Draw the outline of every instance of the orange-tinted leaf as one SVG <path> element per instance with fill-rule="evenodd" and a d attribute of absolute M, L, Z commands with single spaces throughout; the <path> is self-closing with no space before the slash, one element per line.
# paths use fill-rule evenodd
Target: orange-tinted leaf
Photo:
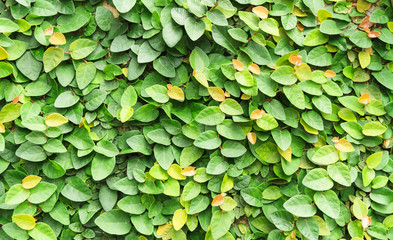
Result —
<path fill-rule="evenodd" d="M 190 166 L 185 168 L 181 171 L 181 173 L 182 175 L 187 176 L 194 176 L 196 173 L 195 167 Z"/>
<path fill-rule="evenodd" d="M 17 96 L 13 98 L 12 102 L 15 103 L 15 104 L 19 102 L 19 98 L 21 97 Z"/>
<path fill-rule="evenodd" d="M 370 22 L 369 20 L 370 16 L 366 16 L 362 21 L 360 25 L 359 26 L 359 27 L 364 28 L 368 28 L 372 27 L 374 23 Z"/>
<path fill-rule="evenodd" d="M 167 84 L 168 91 L 169 90 L 171 90 L 173 86 L 172 84 Z"/>
<path fill-rule="evenodd" d="M 183 100 L 184 102 L 184 93 L 182 89 L 176 86 L 172 86 L 170 90 L 169 88 L 167 91 L 168 96 L 171 98 L 182 102 Z"/>
<path fill-rule="evenodd" d="M 216 195 L 213 200 L 212 202 L 212 206 L 219 206 L 224 203 L 224 198 L 226 195 L 225 193 L 221 193 L 221 194 Z"/>
<path fill-rule="evenodd" d="M 366 105 L 370 103 L 371 102 L 370 95 L 368 93 L 364 93 L 360 98 L 359 96 L 359 102 Z"/>
<path fill-rule="evenodd" d="M 230 97 L 231 95 L 226 91 L 225 90 L 224 96 L 226 97 Z"/>
<path fill-rule="evenodd" d="M 255 133 L 254 132 L 250 132 L 247 134 L 247 138 L 251 144 L 255 144 L 257 139 L 257 137 Z"/>
<path fill-rule="evenodd" d="M 237 71 L 242 71 L 243 69 L 243 64 L 242 62 L 235 59 L 232 59 L 232 61 L 234 69 L 239 70 Z"/>
<path fill-rule="evenodd" d="M 251 113 L 250 117 L 253 121 L 254 120 L 262 118 L 262 116 L 265 112 L 262 110 L 256 109 Z"/>
<path fill-rule="evenodd" d="M 221 102 L 225 100 L 225 93 L 221 88 L 217 87 L 210 87 L 209 86 L 208 91 L 212 98 L 216 101 Z"/>
<path fill-rule="evenodd" d="M 339 142 L 339 138 L 338 137 L 334 137 L 330 140 L 334 143 L 335 143 Z"/>
<path fill-rule="evenodd" d="M 296 25 L 299 30 L 302 31 L 304 30 L 304 26 L 300 23 L 297 23 Z"/>
<path fill-rule="evenodd" d="M 366 26 L 363 30 L 367 33 L 370 33 L 370 29 L 367 27 Z"/>
<path fill-rule="evenodd" d="M 387 148 L 388 148 L 391 142 L 390 143 L 390 139 L 385 139 L 383 142 L 384 147 Z"/>
<path fill-rule="evenodd" d="M 324 77 L 332 78 L 330 77 L 335 77 L 336 75 L 336 73 L 331 70 L 327 70 L 324 75 L 326 76 Z"/>
<path fill-rule="evenodd" d="M 289 59 L 288 59 L 290 63 L 294 64 L 295 66 L 299 66 L 301 64 L 302 56 L 295 54 L 291 54 L 293 55 L 290 55 Z"/>
<path fill-rule="evenodd" d="M 376 38 L 380 36 L 381 34 L 381 33 L 376 31 L 372 31 L 368 33 L 368 37 L 371 38 Z"/>
<path fill-rule="evenodd" d="M 262 19 L 266 19 L 268 16 L 268 9 L 262 6 L 258 6 L 256 7 L 255 7 L 252 9 L 253 13 L 257 15 L 258 17 Z"/>
<path fill-rule="evenodd" d="M 54 33 L 49 39 L 49 42 L 54 45 L 62 45 L 66 44 L 66 40 L 65 36 L 61 33 L 59 32 Z"/>
<path fill-rule="evenodd" d="M 158 236 L 162 236 L 162 239 L 164 240 L 168 240 L 172 238 L 172 233 L 173 225 L 168 223 L 167 223 L 163 225 L 160 225 L 157 230 L 157 234 Z"/>
<path fill-rule="evenodd" d="M 51 27 L 46 29 L 45 31 L 44 29 L 44 35 L 47 36 L 51 36 L 53 33 L 53 28 L 51 25 Z"/>
<path fill-rule="evenodd" d="M 362 225 L 364 229 L 368 228 L 368 227 L 371 223 L 371 217 L 365 216 L 364 216 L 361 221 Z"/>
<path fill-rule="evenodd" d="M 253 63 L 248 67 L 248 68 L 250 72 L 251 72 L 258 75 L 260 74 L 260 68 L 257 64 Z"/>
<path fill-rule="evenodd" d="M 42 178 L 38 176 L 34 175 L 30 175 L 26 177 L 22 180 L 22 184 L 23 188 L 27 189 L 31 189 L 35 187 L 41 180 Z"/>

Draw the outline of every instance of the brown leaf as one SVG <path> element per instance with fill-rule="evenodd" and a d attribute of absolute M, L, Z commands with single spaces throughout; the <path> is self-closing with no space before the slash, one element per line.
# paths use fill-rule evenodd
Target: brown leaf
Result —
<path fill-rule="evenodd" d="M 114 18 L 118 18 L 119 16 L 119 14 L 116 8 L 111 5 L 107 3 L 108 2 L 104 0 L 103 5 L 101 5 L 105 8 L 106 8 L 111 11 L 114 17 Z"/>

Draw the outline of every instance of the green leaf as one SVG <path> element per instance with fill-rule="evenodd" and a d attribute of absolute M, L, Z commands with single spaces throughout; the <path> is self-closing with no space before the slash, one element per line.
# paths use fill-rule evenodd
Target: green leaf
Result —
<path fill-rule="evenodd" d="M 339 157 L 337 152 L 333 146 L 325 145 L 317 150 L 314 154 L 311 159 L 312 162 L 318 165 L 323 165 L 321 166 L 333 164 L 339 160 Z"/>
<path fill-rule="evenodd" d="M 363 127 L 362 133 L 367 136 L 378 136 L 384 133 L 387 129 L 387 128 L 380 123 L 378 122 L 368 122 L 370 123 L 366 123 Z"/>
<path fill-rule="evenodd" d="M 219 211 L 221 210 L 217 210 L 213 213 L 211 221 L 211 233 L 214 239 L 218 239 L 224 236 L 229 230 L 232 224 L 235 214 L 233 211 L 225 212 Z"/>
<path fill-rule="evenodd" d="M 220 110 L 224 113 L 228 115 L 232 115 L 232 116 L 236 115 L 240 115 L 244 113 L 242 108 L 240 104 L 235 100 L 230 98 L 226 98 L 219 106 Z"/>
<path fill-rule="evenodd" d="M 261 30 L 267 33 L 275 36 L 279 36 L 280 35 L 278 27 L 278 22 L 272 18 L 267 18 L 262 20 L 261 20 L 258 25 Z"/>
<path fill-rule="evenodd" d="M 28 232 L 29 236 L 35 240 L 55 240 L 57 239 L 55 234 L 51 227 L 45 223 L 42 222 L 38 222 L 35 228 L 29 231 Z"/>
<path fill-rule="evenodd" d="M 307 34 L 303 42 L 304 45 L 307 46 L 316 46 L 321 45 L 325 43 L 329 40 L 329 37 L 321 32 L 319 29 L 314 29 L 307 33 Z"/>
<path fill-rule="evenodd" d="M 132 223 L 138 232 L 145 235 L 151 235 L 153 232 L 154 228 L 151 217 L 149 218 L 147 213 L 145 213 L 141 215 L 132 215 L 131 218 Z"/>
<path fill-rule="evenodd" d="M 97 45 L 98 44 L 94 41 L 89 39 L 78 39 L 71 43 L 70 48 L 71 57 L 76 60 L 85 58 L 89 55 L 96 49 Z M 97 8 L 100 9 L 102 9 L 102 7 Z"/>
<path fill-rule="evenodd" d="M 333 182 L 328 175 L 327 171 L 321 168 L 316 168 L 318 169 L 313 169 L 307 173 L 302 182 L 304 186 L 305 186 L 315 191 L 324 191 L 328 190 L 332 188 L 334 184 Z"/>
<path fill-rule="evenodd" d="M 371 39 L 368 37 L 367 33 L 366 33 L 362 31 L 355 31 L 349 38 L 349 40 L 355 44 L 357 46 L 361 48 L 370 48 L 372 45 Z"/>
<path fill-rule="evenodd" d="M 327 169 L 329 177 L 330 177 L 336 182 L 344 186 L 345 186 L 349 187 L 351 184 L 351 176 L 349 168 L 344 164 L 340 162 L 337 162 L 337 163 L 329 165 L 328 165 Z"/>
<path fill-rule="evenodd" d="M 185 29 L 187 34 L 193 42 L 197 40 L 203 35 L 205 31 L 205 27 L 206 27 L 204 22 L 200 20 L 201 21 L 196 21 L 194 17 L 189 17 L 185 20 L 184 25 Z"/>
<path fill-rule="evenodd" d="M 221 144 L 221 140 L 218 136 L 217 132 L 210 130 L 209 130 L 200 134 L 194 142 L 193 144 L 197 147 L 203 149 L 212 150 L 218 148 Z"/>
<path fill-rule="evenodd" d="M 383 158 L 383 152 L 379 152 L 375 153 L 369 156 L 366 161 L 368 168 L 373 169 L 377 167 L 381 162 Z"/>
<path fill-rule="evenodd" d="M 1 109 L 0 114 L 0 122 L 3 123 L 14 121 L 16 119 L 21 115 L 21 110 L 22 104 L 18 103 L 8 103 Z"/>
<path fill-rule="evenodd" d="M 145 89 L 147 94 L 154 100 L 160 103 L 164 103 L 170 100 L 167 94 L 167 88 L 161 85 L 154 85 L 150 87 Z"/>
<path fill-rule="evenodd" d="M 57 186 L 54 184 L 41 181 L 37 186 L 31 189 L 30 190 L 30 195 L 28 199 L 28 201 L 34 204 L 39 204 L 44 202 L 48 200 L 53 194 L 57 190 Z"/>
<path fill-rule="evenodd" d="M 130 11 L 134 6 L 136 2 L 136 0 L 127 1 L 125 0 L 114 0 L 113 2 L 117 10 L 121 13 L 126 13 Z"/>
<path fill-rule="evenodd" d="M 199 111 L 198 115 L 195 117 L 195 121 L 202 124 L 212 126 L 217 125 L 223 122 L 225 118 L 225 114 L 221 111 L 219 107 L 213 106 L 203 109 L 200 113 Z"/>
<path fill-rule="evenodd" d="M 61 194 L 65 197 L 72 201 L 77 202 L 84 202 L 90 200 L 93 196 L 91 191 L 85 183 L 78 177 L 74 176 L 66 179 L 66 184 L 62 190 L 61 189 Z"/>
<path fill-rule="evenodd" d="M 16 65 L 19 71 L 28 78 L 33 81 L 37 80 L 41 72 L 42 68 L 42 63 L 34 58 L 31 52 L 26 52 L 23 56 L 16 61 Z M 53 55 L 51 57 L 55 58 L 57 56 Z M 61 58 L 60 62 L 63 59 Z M 28 66 L 30 67 L 25 67 Z"/>
<path fill-rule="evenodd" d="M 330 190 L 327 191 L 323 192 L 316 192 L 314 195 L 314 199 L 315 203 L 317 206 L 323 213 L 332 218 L 335 219 L 339 218 L 340 211 L 336 211 L 340 208 L 340 201 L 338 197 L 334 191 Z"/>
<path fill-rule="evenodd" d="M 93 63 L 92 62 L 88 62 L 86 63 L 81 63 L 76 70 L 76 82 L 78 86 L 79 89 L 83 89 L 87 87 L 94 78 L 96 73 L 96 69 Z"/>
<path fill-rule="evenodd" d="M 256 124 L 257 122 L 258 127 L 265 131 L 273 130 L 274 128 L 278 127 L 278 124 L 276 120 L 272 115 L 268 114 L 263 114 L 261 118 L 257 119 Z"/>
<path fill-rule="evenodd" d="M 312 199 L 306 195 L 295 195 L 286 201 L 283 205 L 286 210 L 295 215 L 299 217 L 310 217 L 316 214 L 317 209 L 316 209 L 315 205 L 312 204 Z"/>
<path fill-rule="evenodd" d="M 115 167 L 116 161 L 115 157 L 110 157 L 99 154 L 96 154 L 92 161 L 91 168 L 92 176 L 95 181 L 99 181 L 104 179 L 108 177 L 111 174 Z M 106 146 L 107 145 L 101 144 L 100 148 L 102 148 Z M 95 146 L 95 151 L 100 152 L 98 151 L 97 151 Z M 107 151 L 110 152 L 110 150 Z M 112 156 L 112 151 L 111 154 Z"/>
<path fill-rule="evenodd" d="M 13 70 L 12 65 L 6 62 L 0 62 L 0 78 L 3 78 L 8 76 L 13 73 Z"/>
<path fill-rule="evenodd" d="M 55 68 L 60 64 L 63 59 L 64 55 L 64 51 L 62 49 L 54 47 L 50 47 L 44 52 L 43 59 L 44 68 L 45 72 L 49 72 Z"/>
<path fill-rule="evenodd" d="M 12 186 L 7 193 L 5 200 L 5 203 L 9 205 L 17 205 L 23 202 L 29 197 L 30 193 L 30 191 L 23 188 L 22 184 L 17 184 L 13 186 Z"/>
<path fill-rule="evenodd" d="M 268 65 L 272 63 L 272 59 L 269 52 L 268 51 L 265 46 L 263 46 L 253 41 L 250 41 L 247 45 L 246 47 L 240 47 L 240 51 L 241 50 L 247 54 L 251 59 L 254 62 L 259 65 Z"/>
<path fill-rule="evenodd" d="M 282 66 L 277 69 L 271 74 L 271 78 L 278 83 L 284 85 L 291 85 L 297 82 L 297 79 L 295 75 L 294 70 L 292 67 L 288 66 Z"/>
<path fill-rule="evenodd" d="M 176 45 L 181 39 L 183 35 L 183 31 L 181 27 L 176 26 L 174 23 L 170 22 L 164 26 L 162 31 L 163 39 L 167 45 L 167 46 L 171 48 L 176 46 Z"/>
<path fill-rule="evenodd" d="M 9 33 L 18 31 L 20 27 L 15 23 L 9 19 L 7 18 L 0 18 L 0 32 L 3 33 Z"/>
<path fill-rule="evenodd" d="M 131 229 L 131 227 L 130 218 L 128 214 L 123 212 L 123 211 L 115 209 L 109 211 L 104 213 L 96 218 L 94 222 L 101 229 L 105 232 L 110 234 L 117 235 L 124 235 L 128 233 Z"/>
<path fill-rule="evenodd" d="M 78 126 L 72 133 L 64 138 L 65 141 L 67 141 L 72 144 L 75 148 L 83 150 L 88 149 L 90 149 L 94 147 L 94 143 L 85 127 L 78 128 Z"/>
<path fill-rule="evenodd" d="M 304 109 L 305 107 L 305 99 L 304 94 L 300 86 L 296 84 L 294 84 L 290 86 L 285 86 L 283 87 L 283 91 L 285 95 L 292 104 L 296 107 L 300 109 Z"/>
<path fill-rule="evenodd" d="M 296 225 L 299 230 L 300 233 L 308 239 L 313 240 L 318 240 L 319 236 L 319 227 L 317 221 L 313 218 L 309 217 L 311 218 L 300 218 L 296 221 Z"/>
<path fill-rule="evenodd" d="M 114 16 L 111 11 L 107 8 L 100 6 L 99 5 L 96 9 L 95 19 L 98 27 L 102 30 L 104 31 L 108 31 L 111 29 L 111 25 L 114 19 Z"/>
<path fill-rule="evenodd" d="M 62 93 L 56 98 L 54 105 L 57 108 L 66 108 L 70 107 L 74 105 L 79 101 L 79 97 L 75 95 L 72 91 L 66 91 Z"/>
<path fill-rule="evenodd" d="M 292 214 L 288 212 L 283 210 L 272 212 L 270 217 L 272 222 L 279 230 L 286 231 L 290 231 L 292 230 L 294 226 L 293 221 L 294 223 L 294 218 Z"/>

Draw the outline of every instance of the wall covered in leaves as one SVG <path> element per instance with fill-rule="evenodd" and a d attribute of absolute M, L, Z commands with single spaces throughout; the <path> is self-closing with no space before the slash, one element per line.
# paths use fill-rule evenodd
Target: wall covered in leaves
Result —
<path fill-rule="evenodd" d="M 4 0 L 0 5 L 0 239 L 39 240 L 125 239 L 130 240 L 173 239 L 212 240 L 257 239 L 280 240 L 393 239 L 393 160 L 392 156 L 393 136 L 393 12 L 390 0 L 214 0 Z"/>

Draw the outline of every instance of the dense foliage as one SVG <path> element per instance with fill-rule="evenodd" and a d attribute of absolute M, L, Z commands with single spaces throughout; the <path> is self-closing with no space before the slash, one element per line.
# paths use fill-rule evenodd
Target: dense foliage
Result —
<path fill-rule="evenodd" d="M 145 240 L 158 238 L 179 240 L 284 239 L 393 239 L 393 161 L 391 151 L 393 144 L 393 14 L 390 0 L 234 0 L 94 0 L 84 1 L 62 0 L 5 0 L 0 6 L 0 239 L 34 240 L 105 239 Z"/>

